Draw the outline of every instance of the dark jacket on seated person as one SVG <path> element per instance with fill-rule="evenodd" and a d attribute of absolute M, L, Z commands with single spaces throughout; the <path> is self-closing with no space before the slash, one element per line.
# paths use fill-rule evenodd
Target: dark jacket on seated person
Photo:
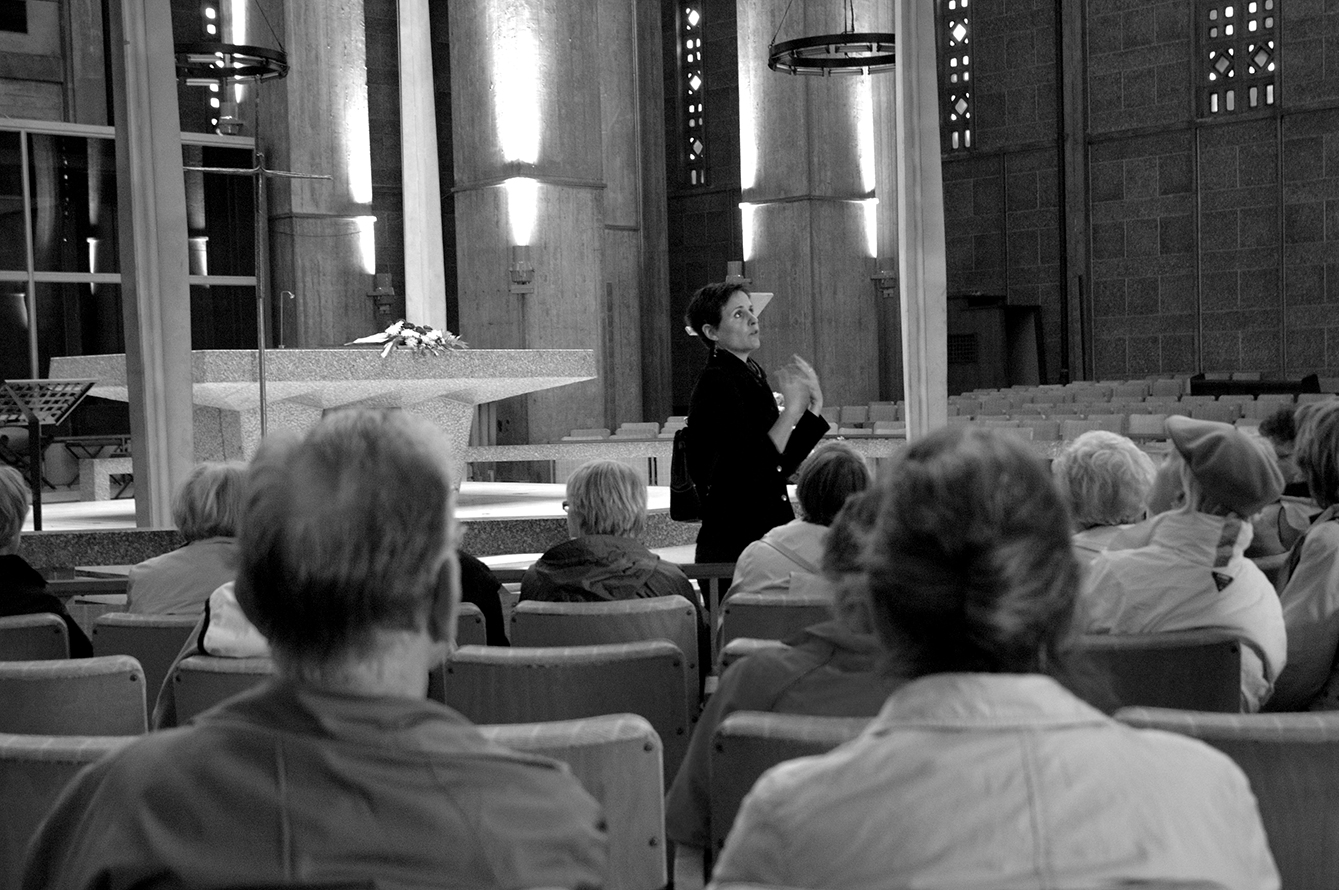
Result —
<path fill-rule="evenodd" d="M 84 658 L 93 656 L 92 643 L 67 610 L 61 599 L 44 591 L 47 585 L 44 577 L 34 569 L 20 556 L 12 554 L 0 556 L 0 617 L 49 613 L 60 617 L 67 626 L 70 652 L 71 657 Z"/>
<path fill-rule="evenodd" d="M 549 549 L 522 577 L 520 599 L 550 602 L 595 602 L 680 595 L 696 604 L 697 598 L 687 578 L 678 566 L 663 560 L 635 539 L 608 535 L 588 535 L 565 541 Z"/>

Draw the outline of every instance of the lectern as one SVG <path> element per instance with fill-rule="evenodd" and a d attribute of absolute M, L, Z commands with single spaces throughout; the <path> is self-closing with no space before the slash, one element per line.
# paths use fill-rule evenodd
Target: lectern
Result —
<path fill-rule="evenodd" d="M 33 498 L 34 530 L 42 530 L 41 498 L 42 494 L 42 466 L 41 427 L 58 425 L 68 418 L 96 381 L 89 379 L 48 379 L 44 380 L 0 380 L 0 426 L 26 424 L 29 431 L 29 469 Z"/>

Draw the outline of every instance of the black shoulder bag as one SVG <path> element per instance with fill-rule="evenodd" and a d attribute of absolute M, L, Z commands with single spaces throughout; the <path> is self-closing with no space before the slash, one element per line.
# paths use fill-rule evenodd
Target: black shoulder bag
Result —
<path fill-rule="evenodd" d="M 701 520 L 698 494 L 688 472 L 688 429 L 685 425 L 674 433 L 670 471 L 670 516 L 674 521 L 693 522 Z"/>

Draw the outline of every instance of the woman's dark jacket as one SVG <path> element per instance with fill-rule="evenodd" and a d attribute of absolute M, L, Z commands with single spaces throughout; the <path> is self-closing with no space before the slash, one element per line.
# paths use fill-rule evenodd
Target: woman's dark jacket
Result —
<path fill-rule="evenodd" d="M 93 657 L 92 645 L 86 634 L 69 613 L 61 599 L 45 591 L 47 580 L 18 555 L 0 556 L 0 616 L 12 616 L 48 613 L 56 615 L 63 620 L 67 628 L 70 655 L 74 658 Z"/>
<path fill-rule="evenodd" d="M 768 433 L 780 414 L 762 368 L 751 359 L 746 363 L 723 349 L 714 350 L 694 389 L 688 419 L 688 469 L 699 498 L 702 521 L 695 557 L 697 562 L 734 562 L 746 545 L 761 538 L 769 530 L 794 518 L 785 483 L 830 427 L 824 419 L 806 410 L 790 435 L 785 451 L 779 455 Z"/>

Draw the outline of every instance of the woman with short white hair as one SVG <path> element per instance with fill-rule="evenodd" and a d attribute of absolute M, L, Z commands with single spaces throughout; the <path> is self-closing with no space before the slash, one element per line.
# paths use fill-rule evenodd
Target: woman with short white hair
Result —
<path fill-rule="evenodd" d="M 1082 434 L 1066 445 L 1052 465 L 1054 477 L 1073 517 L 1074 532 L 1072 541 L 1076 556 L 1085 564 L 1106 547 L 1122 525 L 1138 522 L 1145 518 L 1147 500 L 1156 472 L 1152 459 L 1127 437 L 1109 431 L 1093 430 Z"/>

